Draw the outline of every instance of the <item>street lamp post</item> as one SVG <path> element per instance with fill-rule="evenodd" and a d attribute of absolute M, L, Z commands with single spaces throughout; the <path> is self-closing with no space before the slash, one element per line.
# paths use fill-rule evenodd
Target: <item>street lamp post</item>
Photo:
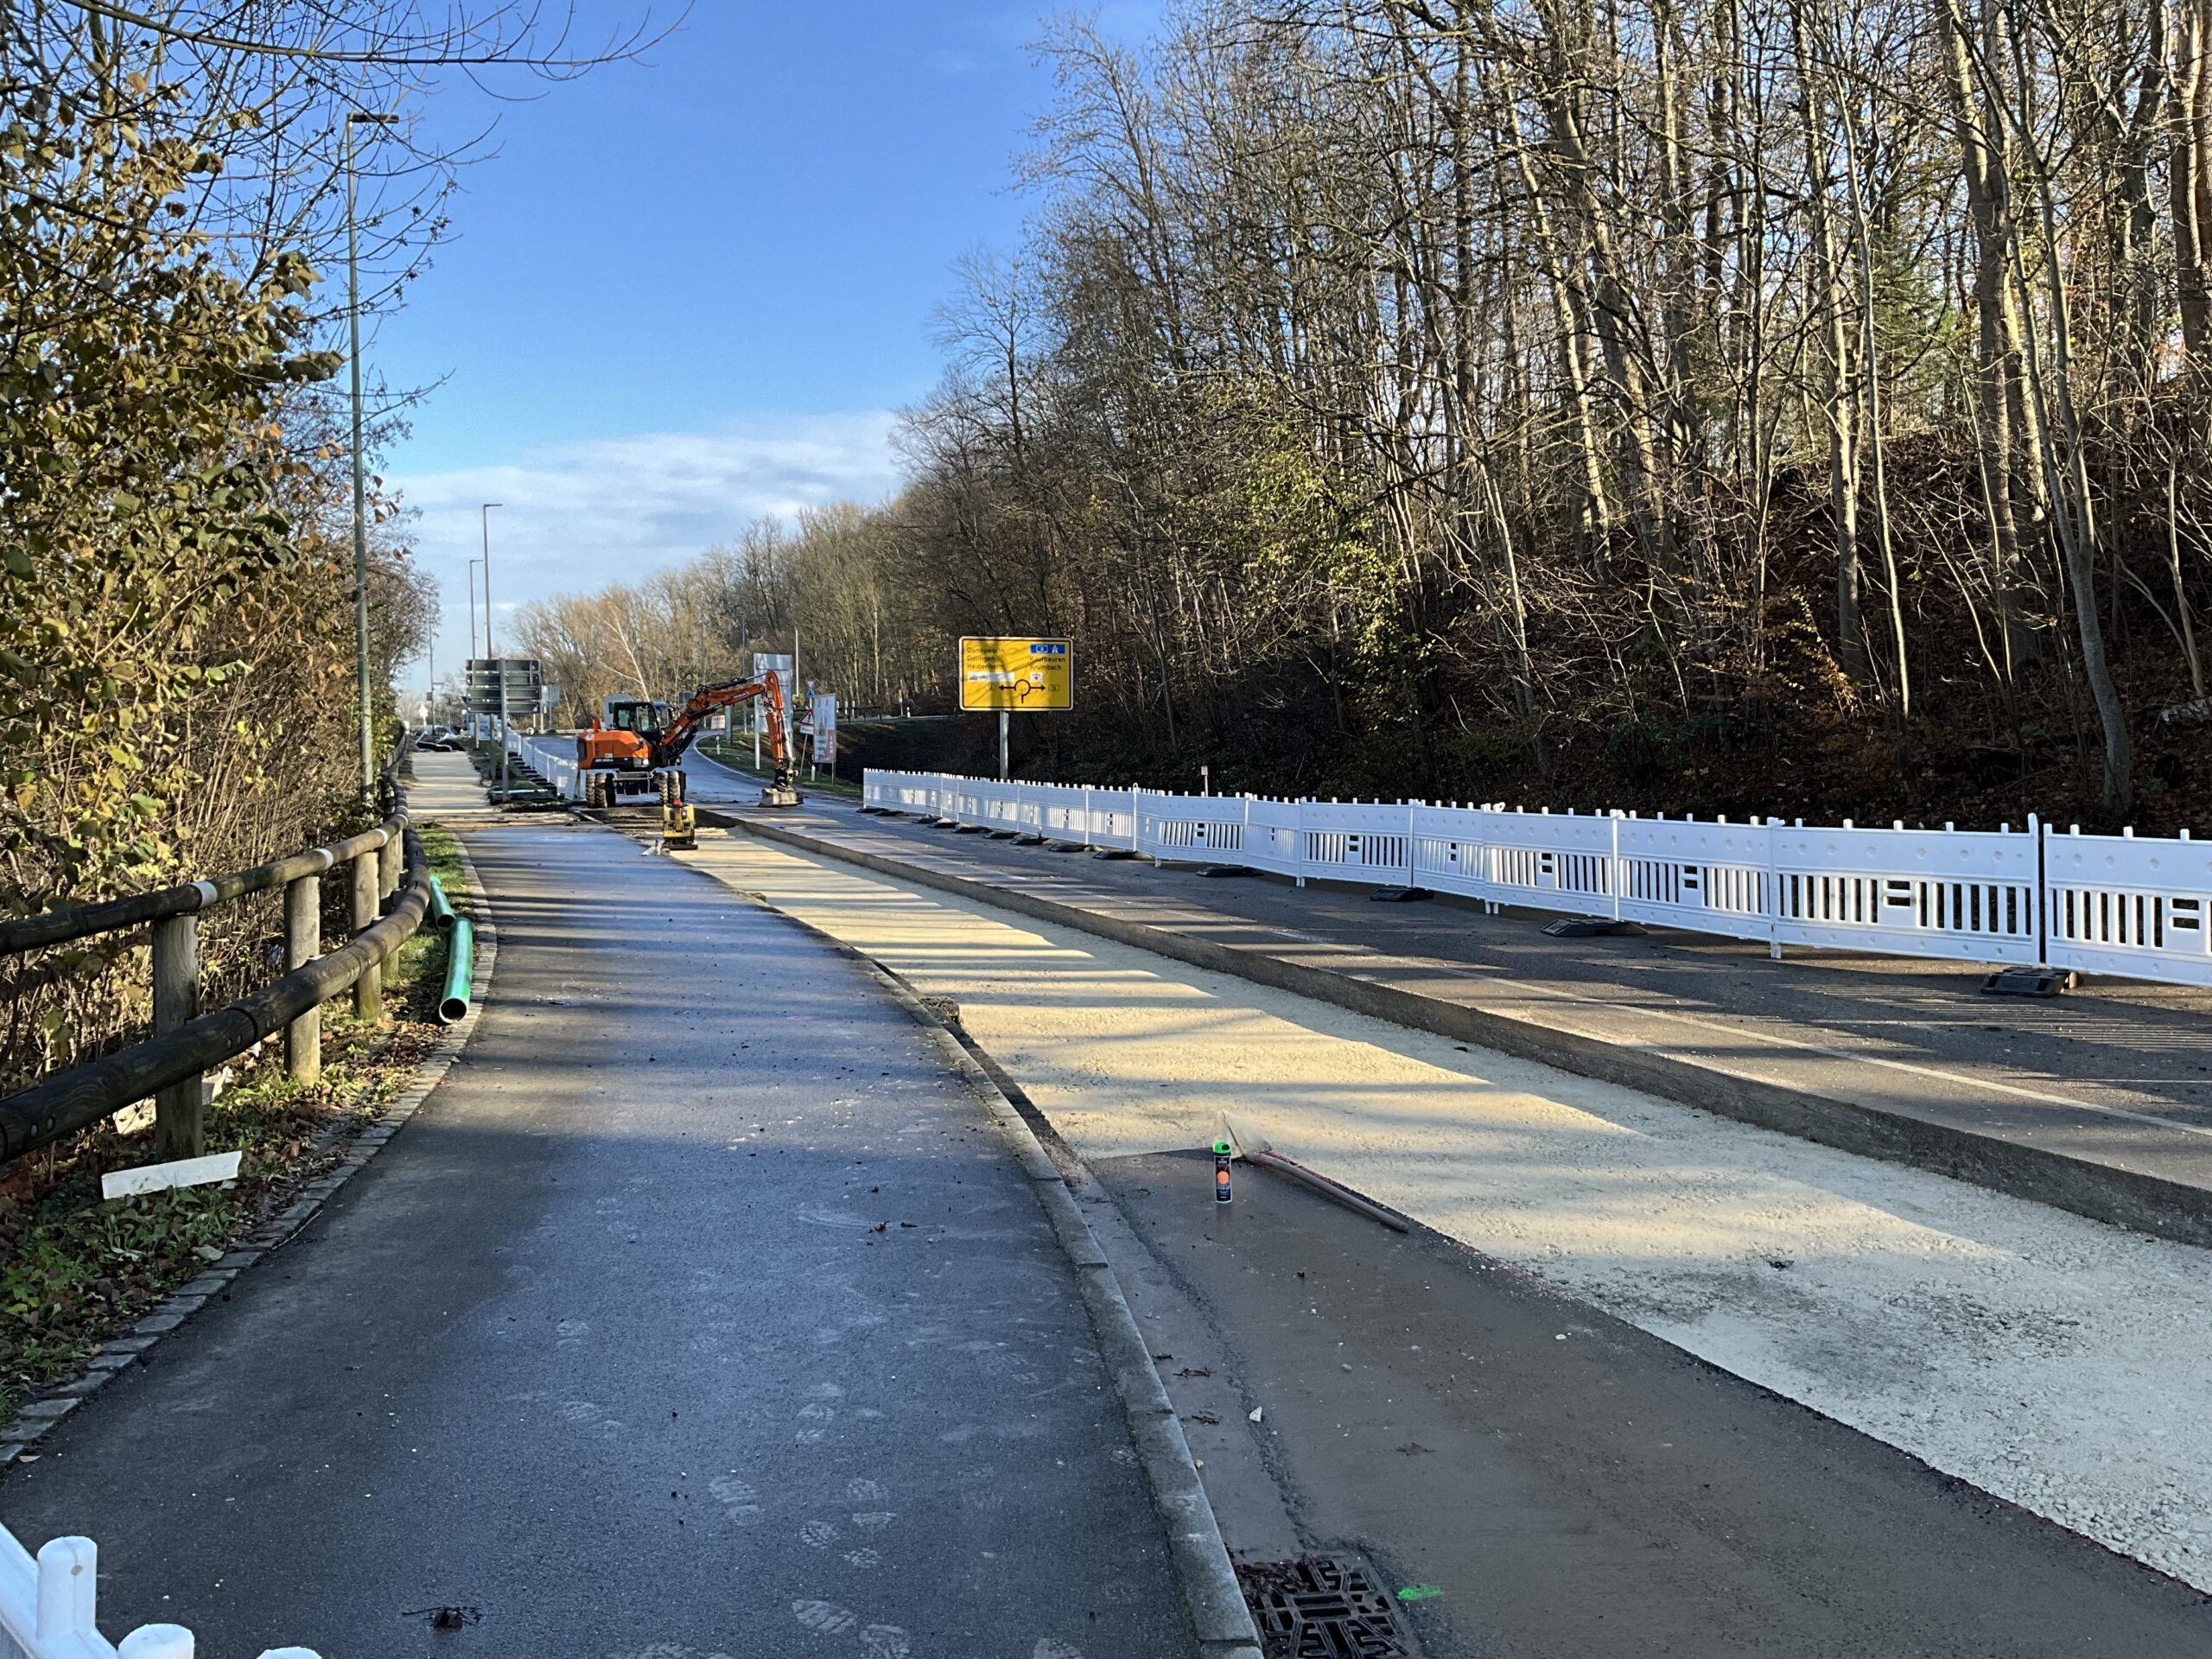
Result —
<path fill-rule="evenodd" d="M 354 130 L 357 125 L 390 126 L 397 121 L 393 114 L 349 111 L 344 120 L 353 468 L 353 533 L 354 563 L 358 718 L 362 799 L 373 807 L 376 780 L 371 705 L 365 522 L 365 487 L 358 258 L 357 200 Z"/>
<path fill-rule="evenodd" d="M 475 604 L 477 587 L 476 571 L 482 560 L 472 557 L 467 563 L 467 576 L 469 613 L 469 634 L 468 649 L 472 653 L 476 650 L 478 642 Z"/>
<path fill-rule="evenodd" d="M 467 652 L 473 655 L 479 650 L 479 636 L 476 621 L 477 569 L 484 561 L 472 557 L 467 563 L 468 600 L 469 605 L 469 636 Z M 467 710 L 472 738 L 480 735 L 481 730 L 475 725 L 476 711 L 472 709 Z M 467 702 L 467 689 L 464 685 L 463 702 Z"/>
<path fill-rule="evenodd" d="M 509 722 L 505 667 L 493 655 L 488 527 L 488 512 L 505 504 L 486 502 L 480 505 L 483 553 L 480 559 L 484 568 L 485 626 L 486 659 L 499 680 L 500 760 L 500 780 L 502 804 L 510 785 L 508 737 Z"/>

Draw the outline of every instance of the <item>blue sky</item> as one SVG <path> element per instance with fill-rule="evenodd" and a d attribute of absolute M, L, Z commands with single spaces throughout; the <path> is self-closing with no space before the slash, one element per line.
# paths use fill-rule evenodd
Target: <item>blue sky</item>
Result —
<path fill-rule="evenodd" d="M 505 502 L 491 517 L 498 613 L 550 592 L 586 590 L 685 558 L 760 515 L 842 498 L 876 500 L 895 487 L 890 412 L 926 392 L 939 372 L 928 315 L 952 289 L 948 266 L 963 250 L 1014 242 L 1027 204 L 1012 188 L 1012 162 L 1052 93 L 1049 70 L 1033 60 L 1039 10 L 944 0 L 830 4 L 697 0 L 683 28 L 639 63 L 611 65 L 569 85 L 544 86 L 520 74 L 489 83 L 531 101 L 502 103 L 459 80 L 427 106 L 429 127 L 456 138 L 497 118 L 493 155 L 465 171 L 452 235 L 400 314 L 378 327 L 371 372 L 397 386 L 443 383 L 414 414 L 411 435 L 385 457 L 385 473 L 415 511 L 417 556 L 444 591 L 446 620 L 435 653 L 442 677 L 466 654 L 467 560 L 478 552 L 480 501 Z M 646 0 L 580 0 L 583 34 L 644 15 Z M 1115 34 L 1137 39 L 1158 20 L 1159 4 L 1139 0 L 1104 13 Z"/>

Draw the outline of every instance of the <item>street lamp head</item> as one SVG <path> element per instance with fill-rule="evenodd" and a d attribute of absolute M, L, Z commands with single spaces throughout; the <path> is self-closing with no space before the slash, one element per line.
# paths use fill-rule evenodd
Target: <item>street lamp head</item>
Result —
<path fill-rule="evenodd" d="M 397 114 L 389 112 L 378 113 L 356 111 L 347 112 L 344 121 L 348 127 L 359 124 L 389 126 L 397 124 L 399 119 Z"/>

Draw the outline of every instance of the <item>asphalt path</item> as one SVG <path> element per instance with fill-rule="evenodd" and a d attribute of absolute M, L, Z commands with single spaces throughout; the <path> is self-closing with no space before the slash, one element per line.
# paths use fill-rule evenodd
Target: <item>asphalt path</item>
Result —
<path fill-rule="evenodd" d="M 861 969 L 798 930 L 615 834 L 542 819 L 467 836 L 499 924 L 497 983 L 474 1042 L 411 1122 L 299 1234 L 62 1425 L 0 1484 L 0 1517 L 26 1541 L 82 1531 L 100 1544 L 104 1625 L 182 1622 L 212 1655 L 302 1643 L 331 1659 L 423 1654 L 652 1659 L 1116 1658 L 1191 1651 L 1160 1531 L 1067 1262 L 999 1131 L 930 1041 Z"/>

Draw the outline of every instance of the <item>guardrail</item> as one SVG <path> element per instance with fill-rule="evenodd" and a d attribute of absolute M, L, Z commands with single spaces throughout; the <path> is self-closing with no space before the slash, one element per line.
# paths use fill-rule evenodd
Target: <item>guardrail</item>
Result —
<path fill-rule="evenodd" d="M 173 1624 L 143 1625 L 124 1637 L 119 1647 L 109 1643 L 96 1627 L 97 1549 L 92 1539 L 76 1536 L 59 1537 L 46 1543 L 34 1558 L 6 1528 L 0 1526 L 0 1659 L 194 1659 L 194 1641 L 190 1630 Z M 291 1647 L 264 1651 L 260 1659 L 317 1659 L 308 1648 Z"/>
<path fill-rule="evenodd" d="M 396 975 L 398 949 L 417 929 L 429 906 L 429 873 L 419 842 L 409 828 L 397 774 L 407 741 L 404 733 L 383 779 L 390 816 L 372 830 L 244 871 L 148 893 L 62 909 L 0 925 L 0 954 L 12 954 L 151 925 L 153 1039 L 55 1075 L 0 1102 L 0 1164 L 89 1127 L 138 1100 L 155 1099 L 156 1160 L 198 1156 L 204 1149 L 202 1078 L 205 1072 L 283 1029 L 289 1075 L 309 1083 L 321 1075 L 321 1006 L 350 987 L 359 1018 L 380 1018 L 383 986 Z M 199 916 L 240 896 L 283 888 L 286 974 L 263 989 L 211 1014 L 201 1011 L 198 961 Z M 340 866 L 348 867 L 353 933 L 348 944 L 325 955 L 321 946 L 321 879 Z"/>
<path fill-rule="evenodd" d="M 2212 985 L 2212 842 L 2056 831 L 2031 815 L 2024 830 L 1969 831 L 1803 824 L 1771 817 L 1737 822 L 1397 802 L 1327 802 L 1014 782 L 869 769 L 862 797 L 865 807 L 1171 861 L 1239 866 L 1287 877 L 1437 890 L 1478 900 L 1607 920 L 1643 922 L 1766 943 L 1774 955 L 1789 944 L 2001 964 L 2032 964 L 2183 984 Z"/>

